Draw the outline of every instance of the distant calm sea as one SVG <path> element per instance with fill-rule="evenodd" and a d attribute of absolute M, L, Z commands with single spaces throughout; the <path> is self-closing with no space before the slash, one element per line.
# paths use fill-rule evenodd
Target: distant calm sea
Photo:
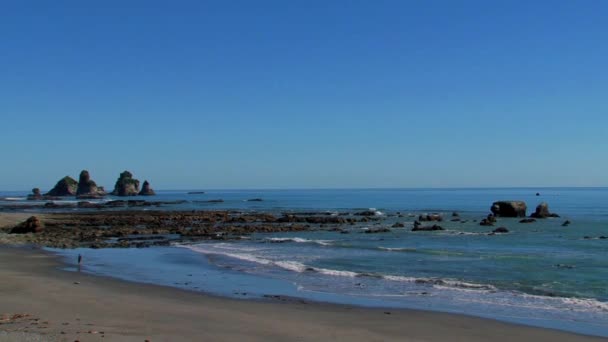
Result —
<path fill-rule="evenodd" d="M 242 298 L 258 298 L 264 295 L 285 295 L 324 301 L 373 306 L 416 308 L 461 313 L 608 337 L 608 238 L 608 210 L 608 188 L 537 188 L 532 189 L 443 189 L 211 191 L 198 195 L 189 195 L 184 191 L 166 191 L 149 200 L 185 200 L 189 202 L 165 209 L 221 209 L 254 210 L 275 212 L 304 211 L 352 212 L 356 210 L 374 208 L 390 218 L 382 222 L 382 227 L 401 221 L 407 228 L 393 228 L 390 233 L 362 234 L 365 228 L 375 228 L 374 223 L 352 227 L 350 235 L 325 231 L 253 235 L 247 240 L 198 243 L 194 245 L 140 249 L 75 250 L 59 251 L 72 263 L 78 253 L 84 254 L 86 271 L 138 281 L 156 283 Z M 560 214 L 561 218 L 546 219 L 530 224 L 520 224 L 518 219 L 500 219 L 498 225 L 507 227 L 510 233 L 502 235 L 487 235 L 492 228 L 471 221 L 483 218 L 495 200 L 525 200 L 531 212 L 541 200 L 549 203 L 551 211 Z M 440 211 L 448 219 L 440 224 L 447 230 L 434 232 L 410 232 L 414 218 L 406 215 Z M 458 212 L 467 223 L 449 222 L 452 211 Z M 0 196 L 12 196 L 17 204 L 26 193 L 0 193 Z M 198 202 L 223 198 L 223 203 Z M 253 198 L 262 198 L 263 202 L 246 202 Z M 572 222 L 568 227 L 561 227 L 565 219 Z M 391 216 L 400 211 L 405 217 Z"/>

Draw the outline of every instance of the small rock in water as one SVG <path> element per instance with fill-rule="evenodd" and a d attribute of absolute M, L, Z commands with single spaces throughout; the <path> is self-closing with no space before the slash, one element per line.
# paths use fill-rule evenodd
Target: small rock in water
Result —
<path fill-rule="evenodd" d="M 548 204 L 545 202 L 541 202 L 536 208 L 535 212 L 531 214 L 531 217 L 538 218 L 558 217 L 560 216 L 554 213 L 550 213 Z"/>
<path fill-rule="evenodd" d="M 444 228 L 438 225 L 428 226 L 414 225 L 414 229 L 413 227 L 412 231 L 431 231 L 444 230 Z"/>
<path fill-rule="evenodd" d="M 528 219 L 523 219 L 518 222 L 520 223 L 531 223 L 536 222 L 536 220 L 532 218 L 526 218 Z"/>
<path fill-rule="evenodd" d="M 494 228 L 493 233 L 507 233 L 510 231 L 505 227 L 500 227 L 495 229 Z"/>
<path fill-rule="evenodd" d="M 563 224 L 562 222 L 562 226 L 565 227 L 571 224 L 572 223 L 568 220 L 566 220 L 566 222 L 565 220 Z"/>
<path fill-rule="evenodd" d="M 492 214 L 488 214 L 487 218 L 483 219 L 479 224 L 482 226 L 493 226 L 493 224 L 497 221 L 495 216 Z"/>

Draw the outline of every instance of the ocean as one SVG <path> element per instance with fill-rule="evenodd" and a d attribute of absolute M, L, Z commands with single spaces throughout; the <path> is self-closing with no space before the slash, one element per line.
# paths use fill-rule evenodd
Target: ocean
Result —
<path fill-rule="evenodd" d="M 73 270 L 78 253 L 84 256 L 83 271 L 130 280 L 172 286 L 219 295 L 247 299 L 279 295 L 335 303 L 394 308 L 410 308 L 458 313 L 608 337 L 608 188 L 514 188 L 510 189 L 369 189 L 321 190 L 216 190 L 193 195 L 183 191 L 160 191 L 158 196 L 145 199 L 165 201 L 185 200 L 186 202 L 159 208 L 170 210 L 232 209 L 242 211 L 260 211 L 276 213 L 321 211 L 336 215 L 371 209 L 386 217 L 379 226 L 374 222 L 347 227 L 348 235 L 337 231 L 320 231 L 255 234 L 240 240 L 214 241 L 137 249 L 94 249 L 52 250 L 63 256 Z M 528 205 L 529 215 L 540 202 L 548 202 L 551 212 L 559 214 L 559 218 L 540 219 L 533 223 L 519 223 L 519 219 L 501 218 L 495 227 L 480 226 L 478 221 L 488 215 L 491 203 L 498 200 L 524 200 Z M 442 231 L 412 232 L 411 227 L 418 214 L 430 212 L 443 214 Z M 0 193 L 12 203 L 21 203 L 25 193 Z M 509 233 L 490 235 L 491 230 L 500 226 L 507 227 Z M 386 233 L 366 234 L 366 229 L 390 228 Z M 451 222 L 452 212 L 457 212 L 461 221 Z M 395 223 L 403 223 L 406 228 L 391 228 Z M 222 198 L 222 203 L 205 202 Z M 246 201 L 256 197 L 263 201 Z M 568 219 L 571 225 L 561 226 Z"/>

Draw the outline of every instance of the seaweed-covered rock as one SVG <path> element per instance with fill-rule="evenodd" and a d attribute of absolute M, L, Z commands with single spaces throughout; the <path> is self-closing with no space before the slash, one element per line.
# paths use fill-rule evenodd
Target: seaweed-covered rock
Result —
<path fill-rule="evenodd" d="M 54 187 L 49 192 L 44 195 L 46 196 L 75 196 L 77 192 L 78 185 L 77 181 L 69 176 L 65 176 L 65 177 L 58 181 Z"/>
<path fill-rule="evenodd" d="M 30 218 L 11 229 L 10 233 L 13 234 L 39 233 L 44 230 L 44 226 L 40 220 L 35 216 L 31 216 Z"/>
<path fill-rule="evenodd" d="M 139 180 L 133 178 L 132 174 L 128 171 L 123 171 L 120 175 L 116 182 L 113 192 L 110 194 L 117 196 L 135 196 L 139 194 Z"/>
<path fill-rule="evenodd" d="M 79 177 L 79 180 L 76 194 L 78 198 L 84 199 L 85 198 L 89 199 L 96 198 L 100 198 L 106 195 L 105 191 L 104 191 L 103 187 L 98 187 L 94 181 L 90 179 L 90 173 L 86 170 L 82 170 Z"/>
<path fill-rule="evenodd" d="M 43 198 L 39 188 L 33 188 L 32 190 L 32 194 L 30 194 L 27 196 L 27 200 L 42 200 Z"/>
<path fill-rule="evenodd" d="M 531 217 L 538 218 L 542 219 L 543 218 L 554 217 L 558 217 L 560 216 L 554 213 L 550 213 L 548 204 L 545 202 L 541 202 L 536 208 L 535 212 L 531 214 Z"/>
<path fill-rule="evenodd" d="M 491 208 L 491 212 L 497 217 L 525 217 L 527 208 L 526 203 L 522 201 L 498 201 L 494 202 Z"/>
<path fill-rule="evenodd" d="M 140 192 L 139 193 L 140 196 L 151 196 L 156 195 L 155 191 L 151 188 L 149 182 L 146 180 L 145 180 L 142 186 L 142 188 Z"/>

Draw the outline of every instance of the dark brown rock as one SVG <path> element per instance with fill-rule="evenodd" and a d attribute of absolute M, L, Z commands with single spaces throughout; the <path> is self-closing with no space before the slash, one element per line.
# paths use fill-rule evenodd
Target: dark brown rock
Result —
<path fill-rule="evenodd" d="M 479 224 L 482 226 L 493 226 L 496 221 L 497 221 L 495 216 L 492 214 L 488 214 L 487 218 L 481 220 Z"/>
<path fill-rule="evenodd" d="M 82 170 L 80 174 L 79 179 L 76 195 L 79 199 L 89 199 L 102 198 L 106 195 L 105 191 L 102 187 L 98 187 L 96 183 L 90 178 L 90 173 L 86 170 Z"/>
<path fill-rule="evenodd" d="M 30 218 L 11 229 L 10 233 L 13 234 L 38 233 L 44 231 L 44 226 L 40 220 L 35 216 L 31 216 Z"/>
<path fill-rule="evenodd" d="M 30 194 L 27 196 L 27 200 L 42 200 L 43 198 L 39 188 L 33 188 L 32 190 L 32 194 Z"/>
<path fill-rule="evenodd" d="M 354 214 L 354 215 L 359 216 L 367 216 L 365 217 L 373 216 L 377 215 L 377 212 L 372 210 L 365 210 L 367 211 L 363 211 L 355 213 Z"/>
<path fill-rule="evenodd" d="M 499 227 L 495 229 L 494 228 L 493 233 L 507 233 L 510 231 L 505 227 Z"/>
<path fill-rule="evenodd" d="M 378 228 L 376 229 L 368 229 L 364 230 L 364 233 L 368 234 L 383 233 L 391 232 L 391 230 L 387 228 Z"/>
<path fill-rule="evenodd" d="M 444 230 L 444 228 L 438 225 L 428 226 L 415 225 L 412 231 L 431 231 Z"/>
<path fill-rule="evenodd" d="M 491 212 L 497 217 L 525 217 L 527 208 L 526 203 L 522 201 L 498 201 L 494 202 L 491 208 Z"/>
<path fill-rule="evenodd" d="M 552 213 L 550 213 L 548 204 L 545 202 L 541 202 L 536 208 L 535 212 L 531 214 L 531 217 L 543 219 L 543 218 L 554 217 L 559 217 L 559 215 Z"/>
<path fill-rule="evenodd" d="M 65 177 L 58 181 L 54 187 L 49 192 L 44 195 L 46 196 L 75 196 L 77 191 L 78 186 L 78 182 L 69 176 L 65 176 Z"/>
<path fill-rule="evenodd" d="M 536 222 L 536 220 L 532 218 L 525 218 L 527 219 L 523 219 L 518 222 L 520 223 L 532 223 Z"/>
<path fill-rule="evenodd" d="M 418 221 L 422 222 L 429 221 L 435 221 L 439 222 L 443 221 L 443 217 L 439 214 L 423 214 L 418 217 Z"/>
<path fill-rule="evenodd" d="M 139 193 L 140 196 L 151 196 L 156 195 L 155 191 L 151 188 L 149 182 L 146 180 L 145 180 L 142 186 L 142 188 L 140 192 Z"/>
<path fill-rule="evenodd" d="M 132 174 L 128 171 L 123 171 L 120 175 L 115 184 L 114 190 L 111 194 L 115 196 L 135 196 L 139 194 L 139 180 L 133 178 Z"/>

